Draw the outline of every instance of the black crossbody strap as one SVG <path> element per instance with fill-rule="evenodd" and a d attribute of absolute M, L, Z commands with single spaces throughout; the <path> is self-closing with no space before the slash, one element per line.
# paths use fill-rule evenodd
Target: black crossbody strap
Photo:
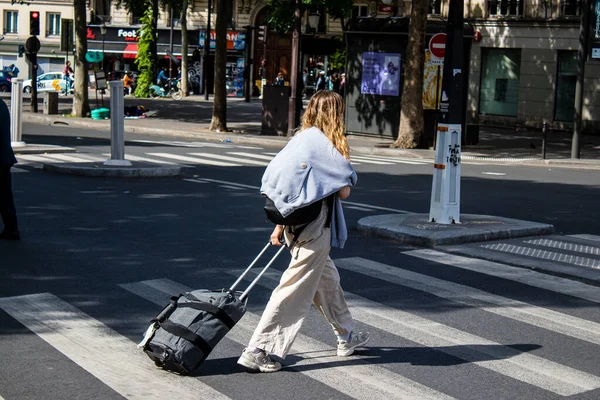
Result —
<path fill-rule="evenodd" d="M 197 345 L 201 349 L 204 354 L 208 354 L 212 351 L 212 347 L 203 339 L 199 336 L 184 326 L 179 324 L 173 323 L 169 321 L 162 322 L 160 325 L 163 329 L 169 333 L 187 340 Z"/>
<path fill-rule="evenodd" d="M 218 307 L 212 304 L 203 302 L 191 302 L 189 303 L 182 303 L 178 304 L 178 308 L 191 308 L 200 311 L 204 311 L 209 313 L 213 315 L 220 320 L 231 330 L 235 324 L 235 321 L 224 311 Z"/>

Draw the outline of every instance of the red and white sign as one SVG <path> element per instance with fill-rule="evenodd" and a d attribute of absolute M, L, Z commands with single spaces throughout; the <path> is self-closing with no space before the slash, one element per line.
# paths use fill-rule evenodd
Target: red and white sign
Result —
<path fill-rule="evenodd" d="M 480 31 L 475 31 L 474 34 L 473 39 L 476 43 L 477 42 L 481 41 L 482 37 L 482 35 Z"/>
<path fill-rule="evenodd" d="M 393 7 L 392 5 L 384 4 L 379 4 L 378 8 L 380 13 L 392 13 L 393 11 Z"/>
<path fill-rule="evenodd" d="M 429 42 L 429 49 L 432 55 L 437 58 L 443 59 L 445 56 L 446 43 L 446 39 L 447 35 L 444 33 L 438 33 L 431 38 Z"/>

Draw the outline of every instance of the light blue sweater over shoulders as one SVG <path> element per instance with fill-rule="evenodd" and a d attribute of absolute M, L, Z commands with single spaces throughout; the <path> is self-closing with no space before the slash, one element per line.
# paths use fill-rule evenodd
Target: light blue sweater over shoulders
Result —
<path fill-rule="evenodd" d="M 333 145 L 323 132 L 313 127 L 297 133 L 279 153 L 269 163 L 262 178 L 261 193 L 269 197 L 283 216 L 287 216 L 297 209 L 311 204 L 335 193 L 345 186 L 354 186 L 357 181 L 357 175 L 351 164 Z M 332 246 L 342 247 L 347 237 L 347 231 L 340 200 L 336 196 L 332 217 Z"/>

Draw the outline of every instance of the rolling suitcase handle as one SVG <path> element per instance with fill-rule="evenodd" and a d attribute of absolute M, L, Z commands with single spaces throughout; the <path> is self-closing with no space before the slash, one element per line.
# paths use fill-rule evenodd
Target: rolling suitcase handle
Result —
<path fill-rule="evenodd" d="M 251 290 L 256 284 L 281 253 L 287 246 L 282 246 L 262 270 L 249 285 L 239 298 L 241 302 L 246 298 Z M 242 280 L 254 266 L 271 245 L 270 240 L 267 244 L 258 255 L 240 276 L 233 284 L 228 291 L 233 291 Z"/>

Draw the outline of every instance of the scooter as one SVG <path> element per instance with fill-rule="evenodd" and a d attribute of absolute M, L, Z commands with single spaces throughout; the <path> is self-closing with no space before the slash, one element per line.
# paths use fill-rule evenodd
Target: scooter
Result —
<path fill-rule="evenodd" d="M 179 100 L 183 98 L 183 90 L 179 86 L 179 81 L 175 79 L 171 79 L 170 85 L 168 80 L 166 85 L 162 87 L 158 85 L 151 85 L 149 89 L 149 94 L 151 98 L 159 98 L 170 97 L 175 100 Z"/>

